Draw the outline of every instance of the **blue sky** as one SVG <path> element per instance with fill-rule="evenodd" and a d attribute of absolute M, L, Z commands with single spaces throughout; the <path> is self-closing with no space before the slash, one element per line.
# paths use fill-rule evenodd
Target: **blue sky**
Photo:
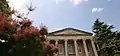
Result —
<path fill-rule="evenodd" d="M 72 27 L 77 29 L 84 30 L 90 32 L 92 32 L 92 26 L 97 17 L 99 17 L 101 21 L 103 21 L 107 23 L 107 24 L 111 24 L 115 26 L 116 27 L 115 30 L 120 30 L 120 24 L 119 26 L 120 16 L 120 0 L 34 0 L 32 1 L 33 5 L 37 7 L 35 11 L 31 12 L 31 14 L 29 16 L 30 19 L 34 21 L 34 25 L 38 26 L 42 23 L 48 26 L 49 31 L 53 31 L 59 29 L 67 27 Z M 23 3 L 21 4 L 23 5 L 20 4 L 22 3 L 18 4 L 22 6 L 17 6 L 20 8 L 22 8 L 23 11 L 26 11 L 26 9 Z M 29 3 L 28 1 L 27 3 Z"/>

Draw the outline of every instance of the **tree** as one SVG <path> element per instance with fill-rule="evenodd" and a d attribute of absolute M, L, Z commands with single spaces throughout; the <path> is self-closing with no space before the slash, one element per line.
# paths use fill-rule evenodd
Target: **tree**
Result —
<path fill-rule="evenodd" d="M 119 46 L 120 42 L 120 32 L 116 31 L 112 31 L 113 27 L 114 29 L 113 25 L 108 25 L 103 22 L 100 22 L 99 19 L 97 19 L 94 24 L 93 27 L 93 31 L 95 35 L 95 43 L 98 44 L 100 50 L 98 52 L 100 56 L 113 56 L 120 55 L 120 44 Z"/>
<path fill-rule="evenodd" d="M 46 38 L 48 33 L 47 31 L 47 27 L 44 25 L 39 28 L 36 27 L 32 25 L 32 21 L 26 17 L 22 17 L 18 15 L 17 17 L 20 18 L 20 21 L 16 19 L 14 19 L 11 17 L 13 13 L 8 4 L 6 0 L 1 0 L 0 3 L 0 11 L 1 9 L 0 14 L 0 40 L 3 40 L 5 41 L 3 42 L 0 41 L 0 56 L 53 56 L 53 53 L 58 51 L 58 45 L 55 43 L 50 43 Z M 6 8 L 7 10 L 7 11 L 5 10 Z M 7 8 L 6 6 L 7 4 Z M 9 12 L 11 13 L 8 13 Z"/>

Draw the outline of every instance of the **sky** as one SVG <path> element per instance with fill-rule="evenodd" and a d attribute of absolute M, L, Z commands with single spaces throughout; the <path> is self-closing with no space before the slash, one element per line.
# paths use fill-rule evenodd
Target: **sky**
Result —
<path fill-rule="evenodd" d="M 49 26 L 48 27 L 49 32 L 64 28 L 69 27 L 70 27 L 86 31 L 91 32 L 92 32 L 92 26 L 94 22 L 97 19 L 95 18 L 100 18 L 100 20 L 105 22 L 106 23 L 110 25 L 114 25 L 115 29 L 116 30 L 120 30 L 120 24 L 119 26 L 120 18 L 120 0 L 8 0 L 10 5 L 10 6 L 14 7 L 14 9 L 18 10 L 23 13 L 26 13 L 28 11 L 26 5 L 29 5 L 31 1 L 33 5 L 33 7 L 36 7 L 35 11 L 31 12 L 31 14 L 27 17 L 32 20 L 34 25 L 38 26 L 42 24 L 47 25 L 45 26 Z"/>

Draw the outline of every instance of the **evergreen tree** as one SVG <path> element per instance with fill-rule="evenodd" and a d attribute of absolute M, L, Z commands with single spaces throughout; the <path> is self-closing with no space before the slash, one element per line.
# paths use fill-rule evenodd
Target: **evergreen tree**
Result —
<path fill-rule="evenodd" d="M 120 42 L 120 32 L 116 31 L 112 31 L 113 27 L 114 29 L 113 25 L 108 25 L 103 22 L 100 22 L 99 19 L 97 19 L 94 24 L 93 27 L 93 31 L 95 35 L 95 41 L 96 39 L 95 43 L 98 44 L 100 50 L 98 52 L 100 56 L 113 56 L 120 55 L 120 51 L 119 53 L 120 49 L 119 50 L 120 46 L 120 44 L 119 46 Z"/>

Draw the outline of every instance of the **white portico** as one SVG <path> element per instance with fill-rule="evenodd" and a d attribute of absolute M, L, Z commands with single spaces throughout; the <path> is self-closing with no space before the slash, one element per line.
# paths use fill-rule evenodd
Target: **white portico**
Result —
<path fill-rule="evenodd" d="M 72 28 L 64 28 L 66 29 L 62 29 L 54 32 L 49 33 L 48 38 L 47 36 L 48 40 L 55 40 L 57 44 L 58 42 L 59 45 L 59 52 L 55 55 L 58 56 L 98 56 L 95 45 L 93 41 L 93 38 L 92 33 L 87 32 L 80 30 Z"/>

